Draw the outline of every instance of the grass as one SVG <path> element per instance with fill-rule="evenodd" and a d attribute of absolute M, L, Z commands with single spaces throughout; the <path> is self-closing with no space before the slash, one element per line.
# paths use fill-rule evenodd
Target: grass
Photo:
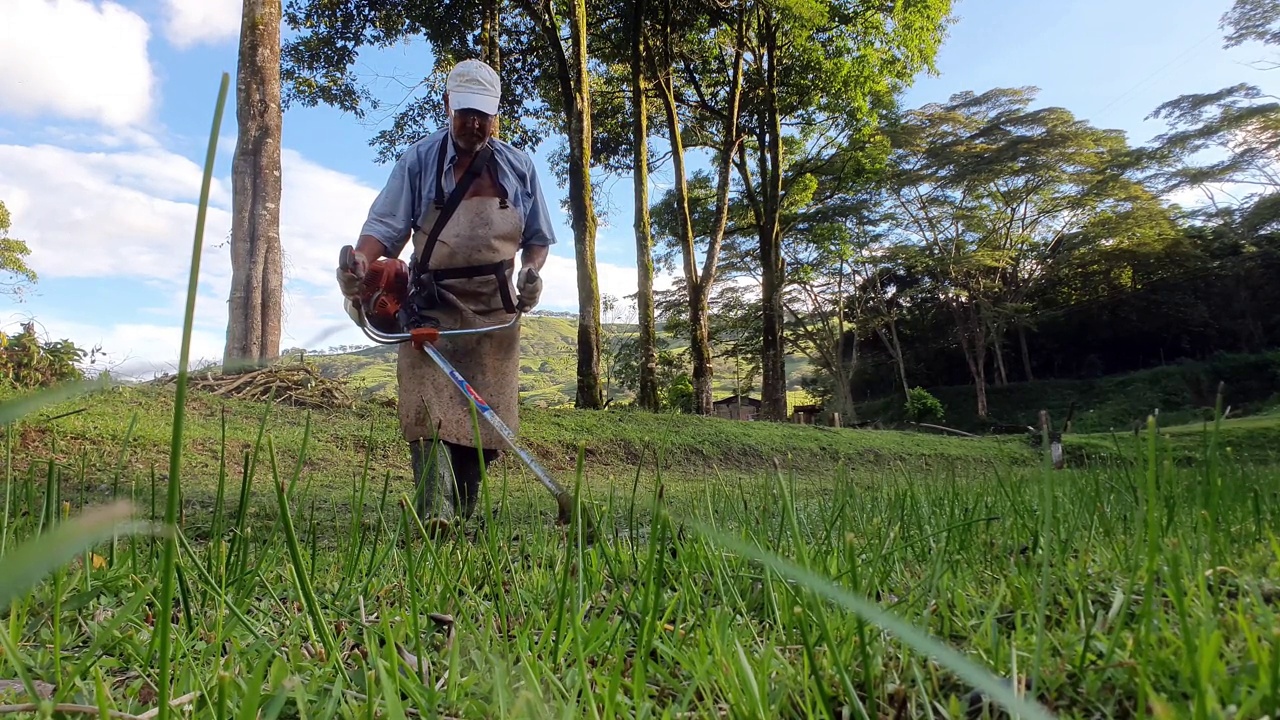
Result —
<path fill-rule="evenodd" d="M 1225 458 L 1254 465 L 1280 465 L 1280 415 L 1273 413 L 1220 421 L 1213 436 Z M 1142 445 L 1143 434 L 1131 432 L 1116 433 L 1098 433 L 1064 436 L 1064 452 L 1076 461 L 1109 461 L 1124 460 L 1132 465 L 1145 451 Z M 1156 428 L 1157 436 L 1162 452 L 1169 461 L 1180 466 L 1191 466 L 1200 462 L 1207 451 L 1208 426 L 1213 423 L 1198 422 Z"/>
<path fill-rule="evenodd" d="M 1007 442 L 665 418 L 634 413 L 549 413 L 530 421 L 527 435 L 545 449 L 580 440 L 573 485 L 600 518 L 595 542 L 587 543 L 580 525 L 551 526 L 549 499 L 531 483 L 505 471 L 483 482 L 483 518 L 450 539 L 429 541 L 404 487 L 381 467 L 399 443 L 373 409 L 342 422 L 270 409 L 185 396 L 185 359 L 193 307 L 189 299 L 177 396 L 115 387 L 74 401 L 84 411 L 65 415 L 67 398 L 21 397 L 0 407 L 5 426 L 4 504 L 0 522 L 0 588 L 10 600 L 0 623 L 0 659 L 19 683 L 0 683 L 4 716 L 168 717 L 179 705 L 207 718 L 620 717 L 991 717 L 989 700 L 1024 717 L 1258 717 L 1280 709 L 1280 590 L 1271 579 L 1280 569 L 1277 469 L 1225 455 L 1222 429 L 1158 433 L 1153 422 L 1128 456 L 1056 473 Z M 160 524 L 152 534 L 106 533 L 124 514 L 87 510 L 109 499 L 126 500 Z M 1196 463 L 1174 463 L 1171 439 L 1184 435 L 1202 442 Z M 727 474 L 707 468 L 712 456 L 743 460 Z M 791 460 L 770 470 L 766 459 L 785 450 Z M 630 445 L 657 452 L 626 457 Z"/>
<path fill-rule="evenodd" d="M 661 452 L 665 477 L 696 482 L 705 477 L 751 475 L 777 460 L 786 470 L 814 479 L 834 477 L 838 463 L 851 471 L 877 470 L 892 465 L 906 472 L 965 466 L 1026 466 L 1036 461 L 1026 443 L 1006 443 L 899 432 L 870 433 L 854 430 L 679 415 L 659 415 L 621 410 L 592 412 L 521 408 L 521 440 L 553 471 L 573 474 L 580 445 L 585 454 L 584 480 L 591 490 L 630 480 L 638 463 L 652 466 L 654 455 Z M 285 406 L 268 406 L 194 393 L 186 398 L 184 417 L 183 489 L 193 501 L 212 502 L 224 443 L 227 457 L 236 462 L 253 449 L 263 420 L 270 424 L 276 451 L 297 457 L 307 432 L 311 442 L 303 467 L 317 492 L 335 493 L 356 484 L 367 452 L 372 476 L 379 479 L 390 473 L 394 489 L 405 488 L 409 474 L 407 445 L 401 439 L 394 410 L 370 402 L 353 411 L 307 411 Z M 153 471 L 166 478 L 176 396 L 173 386 L 120 386 L 77 400 L 63 400 L 29 419 L 15 435 L 15 447 L 72 466 L 87 458 L 89 474 L 113 473 L 124 439 L 130 439 L 123 467 L 143 479 Z M 510 472 L 520 482 L 532 476 L 511 456 L 500 459 L 497 472 Z"/>
<path fill-rule="evenodd" d="M 1220 382 L 1225 384 L 1225 402 L 1232 416 L 1260 413 L 1280 405 L 1280 352 L 1253 354 L 1220 354 L 1201 362 L 1180 362 L 1147 370 L 1092 379 L 1066 380 L 1042 380 L 987 387 L 989 415 L 991 422 L 1037 426 L 1039 410 L 1048 409 L 1055 424 L 1060 425 L 1074 402 L 1073 431 L 1084 433 L 1131 432 L 1143 424 L 1147 415 L 1158 411 L 1162 425 L 1198 423 L 1211 417 Z M 977 419 L 975 390 L 971 385 L 928 389 L 944 404 L 947 426 L 978 433 L 987 426 Z M 902 396 L 896 395 L 858 404 L 859 418 L 896 422 L 903 419 Z"/>
<path fill-rule="evenodd" d="M 227 442 L 184 452 L 215 462 L 213 505 L 183 493 L 178 504 L 173 601 L 162 604 L 163 540 L 147 537 L 113 538 L 11 604 L 2 629 L 17 652 L 5 656 L 8 668 L 56 687 L 54 700 L 139 715 L 158 702 L 159 629 L 169 624 L 174 697 L 187 697 L 200 717 L 394 717 L 413 711 L 440 717 L 760 717 L 961 716 L 979 697 L 960 674 L 835 601 L 850 592 L 947 646 L 1063 717 L 1127 717 L 1164 705 L 1177 716 L 1215 717 L 1234 704 L 1242 717 L 1258 717 L 1280 701 L 1279 615 L 1280 542 L 1274 535 L 1280 503 L 1274 468 L 1221 461 L 1179 468 L 1159 445 L 1140 464 L 1049 472 L 1034 464 L 968 462 L 907 471 L 840 468 L 820 477 L 785 470 L 671 478 L 650 459 L 636 465 L 631 482 L 616 480 L 581 489 L 600 517 L 601 541 L 589 545 L 549 521 L 554 506 L 532 482 L 506 474 L 485 482 L 487 521 L 450 541 L 428 543 L 405 501 L 408 488 L 370 472 L 374 442 L 353 463 L 360 470 L 348 488 L 321 487 L 307 467 L 326 441 L 317 421 L 291 452 L 275 441 L 299 431 L 274 409 L 264 426 L 247 413 L 227 417 Z M 134 421 L 134 436 L 110 453 L 85 445 L 70 455 L 42 446 L 23 448 L 7 467 L 5 530 L 11 541 L 32 537 L 51 506 L 68 518 L 96 501 L 129 497 L 146 509 L 154 476 L 128 460 L 145 450 Z M 235 438 L 254 435 L 264 432 L 237 460 Z M 30 426 L 19 423 L 9 434 L 10 449 Z M 209 482 L 184 471 L 188 483 Z"/>

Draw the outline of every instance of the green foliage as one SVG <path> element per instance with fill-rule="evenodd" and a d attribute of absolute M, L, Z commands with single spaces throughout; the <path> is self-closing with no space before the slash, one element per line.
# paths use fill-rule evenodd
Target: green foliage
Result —
<path fill-rule="evenodd" d="M 1249 233 L 1273 232 L 1280 227 L 1272 205 L 1276 193 L 1280 191 L 1280 179 L 1274 170 L 1274 159 L 1280 151 L 1280 103 L 1256 86 L 1242 83 L 1214 92 L 1184 95 L 1162 104 L 1149 117 L 1165 120 L 1171 129 L 1155 139 L 1151 155 L 1162 164 L 1152 178 L 1166 191 L 1190 188 L 1202 189 L 1215 195 L 1213 187 L 1228 183 L 1240 184 L 1250 190 L 1242 195 L 1220 199 L 1218 206 L 1235 207 L 1242 211 L 1243 229 Z M 1202 153 L 1210 153 L 1220 159 L 1197 162 Z"/>
<path fill-rule="evenodd" d="M 0 333 L 0 384 L 16 388 L 32 388 L 47 387 L 65 382 L 84 379 L 85 375 L 82 365 L 87 360 L 89 364 L 94 364 L 100 348 L 83 349 L 67 339 L 42 341 L 36 334 L 34 321 L 23 325 L 21 331 L 15 334 Z"/>
<path fill-rule="evenodd" d="M 376 111 L 394 112 L 390 125 L 374 134 L 370 141 L 381 162 L 392 162 L 412 143 L 446 124 L 442 98 L 447 71 L 461 59 L 484 57 L 482 20 L 485 4 L 476 0 L 414 1 L 389 4 L 373 0 L 290 0 L 284 9 L 282 24 L 292 30 L 282 42 L 282 92 L 285 106 L 296 103 L 305 107 L 328 105 L 362 118 Z M 556 66 L 542 42 L 541 29 L 522 12 L 501 13 L 499 47 L 503 85 L 500 131 L 504 140 L 528 149 L 559 129 L 553 109 L 540 99 L 555 98 L 559 88 L 552 69 Z M 407 95 L 399 90 L 379 96 L 380 77 L 359 74 L 359 54 L 366 47 L 386 46 L 425 39 L 435 63 L 424 76 L 414 74 L 415 90 Z"/>
<path fill-rule="evenodd" d="M 924 388 L 914 387 L 908 391 L 904 409 L 906 417 L 909 421 L 919 423 L 936 423 L 942 421 L 945 415 L 942 403 Z"/>
<path fill-rule="evenodd" d="M 31 252 L 25 241 L 7 236 L 13 224 L 11 214 L 2 201 L 0 201 L 0 277 L 6 275 L 13 276 L 10 282 L 0 282 L 0 292 L 9 293 L 21 302 L 25 286 L 37 282 L 38 276 L 26 263 L 26 258 Z"/>
<path fill-rule="evenodd" d="M 695 408 L 695 394 L 693 384 L 688 374 L 682 373 L 672 380 L 665 390 L 665 404 L 667 408 L 682 413 L 693 413 Z"/>
<path fill-rule="evenodd" d="M 1227 31 L 1223 47 L 1233 48 L 1249 41 L 1255 41 L 1268 45 L 1280 45 L 1280 0 L 1235 0 L 1231 8 L 1223 15 L 1219 27 Z"/>

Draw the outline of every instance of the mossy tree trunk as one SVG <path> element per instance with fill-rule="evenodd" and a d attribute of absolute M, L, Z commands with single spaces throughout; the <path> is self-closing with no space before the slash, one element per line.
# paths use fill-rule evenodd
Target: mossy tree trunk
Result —
<path fill-rule="evenodd" d="M 568 137 L 568 176 L 571 222 L 574 238 L 579 306 L 577 349 L 577 385 L 575 407 L 583 409 L 599 409 L 604 405 L 603 389 L 600 377 L 600 298 L 596 266 L 595 244 L 597 225 L 594 209 L 590 174 L 592 129 L 587 46 L 587 17 L 585 0 L 572 0 L 569 9 L 569 48 L 565 47 L 560 34 L 560 23 L 550 0 L 521 0 L 521 7 L 538 25 L 554 61 Z"/>
<path fill-rule="evenodd" d="M 633 0 L 631 50 L 634 213 L 638 289 L 637 304 L 640 350 L 638 404 L 642 409 L 656 412 L 661 408 L 657 377 L 656 327 L 653 288 L 654 275 L 653 246 L 648 191 L 648 145 L 647 100 L 648 84 L 644 69 L 643 47 L 646 0 Z"/>

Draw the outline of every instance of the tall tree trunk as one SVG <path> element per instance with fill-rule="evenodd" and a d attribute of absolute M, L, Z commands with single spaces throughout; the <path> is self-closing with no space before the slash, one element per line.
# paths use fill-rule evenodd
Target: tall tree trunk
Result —
<path fill-rule="evenodd" d="M 889 326 L 889 334 L 885 333 L 883 328 L 879 328 L 877 332 L 893 357 L 899 373 L 899 377 L 904 396 L 908 401 L 910 397 L 909 387 L 906 374 L 904 357 L 896 326 L 896 319 L 891 316 L 888 322 Z"/>
<path fill-rule="evenodd" d="M 592 137 L 585 0 L 573 0 L 571 7 L 570 29 L 572 66 L 572 92 L 570 122 L 569 190 L 576 259 L 579 306 L 576 408 L 600 409 L 604 401 L 600 378 L 600 301 L 597 275 L 595 246 L 597 222 L 594 212 L 590 174 Z"/>
<path fill-rule="evenodd" d="M 1030 382 L 1035 380 L 1032 368 L 1031 361 L 1029 353 L 1025 326 L 1020 323 L 1017 327 L 1021 356 L 1026 380 Z"/>
<path fill-rule="evenodd" d="M 665 73 L 655 65 L 654 69 L 666 117 L 672 157 L 676 204 L 678 241 L 681 249 L 690 325 L 690 344 L 694 393 L 694 412 L 703 416 L 712 412 L 711 388 L 711 360 L 707 299 L 701 289 L 696 262 L 690 204 L 685 163 L 685 154 L 681 133 L 681 125 L 674 92 L 674 77 L 669 67 Z M 668 1 L 664 50 L 669 64 L 672 52 L 670 6 Z"/>
<path fill-rule="evenodd" d="M 842 326 L 840 333 L 840 339 L 837 352 L 838 363 L 834 374 L 837 386 L 836 390 L 839 399 L 835 404 L 834 411 L 841 414 L 842 425 L 846 422 L 857 422 L 857 416 L 854 399 L 852 394 L 854 377 L 859 359 L 859 342 L 856 333 L 845 333 Z M 846 361 L 845 346 L 846 341 L 849 345 L 849 355 Z"/>
<path fill-rule="evenodd" d="M 977 414 L 979 418 L 984 420 L 988 417 L 986 370 L 986 358 L 987 340 L 984 326 L 974 307 L 963 307 L 959 301 L 953 299 L 949 302 L 956 322 L 958 339 L 974 382 L 976 394 Z"/>
<path fill-rule="evenodd" d="M 232 168 L 233 182 L 231 255 L 232 281 L 228 304 L 229 315 L 223 361 L 224 371 L 245 365 L 255 365 L 277 358 L 280 349 L 283 278 L 279 224 L 281 188 L 281 139 L 282 121 L 280 63 L 281 0 L 243 0 L 236 92 L 238 133 Z"/>
<path fill-rule="evenodd" d="M 637 303 L 640 349 L 641 353 L 638 404 L 643 409 L 655 412 L 660 409 L 657 377 L 656 328 L 653 289 L 654 267 L 648 193 L 648 165 L 647 82 L 643 65 L 643 49 L 645 0 L 634 0 L 633 9 L 631 73 L 632 77 L 634 219 L 637 265 L 638 294 Z"/>
<path fill-rule="evenodd" d="M 685 173 L 685 161 L 674 91 L 674 78 L 670 75 L 659 75 L 663 101 L 670 130 L 677 189 L 677 201 L 681 236 L 680 241 L 687 285 L 692 358 L 695 413 L 703 415 L 712 414 L 714 409 L 712 391 L 713 375 L 709 320 L 709 300 L 715 281 L 719 255 L 727 225 L 729 210 L 730 182 L 734 160 L 739 144 L 738 116 L 741 95 L 745 29 L 745 13 L 740 10 L 737 19 L 735 48 L 718 157 L 715 215 L 701 271 L 697 269 L 692 215 Z M 668 60 L 674 57 L 671 36 L 670 2 L 666 22 L 666 51 Z"/>
<path fill-rule="evenodd" d="M 999 386 L 1008 386 L 1008 375 L 1004 359 L 1004 333 L 1002 325 L 997 324 L 993 327 L 992 338 L 992 343 L 994 362 L 997 372 L 997 382 Z"/>
<path fill-rule="evenodd" d="M 765 71 L 763 89 L 764 103 L 759 141 L 759 158 L 763 219 L 759 232 L 760 255 L 762 275 L 762 415 L 769 420 L 785 420 L 787 413 L 786 378 L 785 369 L 783 291 L 785 264 L 782 252 L 780 219 L 782 175 L 781 123 L 777 95 L 778 80 L 777 63 L 777 31 L 772 7 L 766 5 L 760 12 L 760 36 L 764 44 L 763 60 Z"/>
<path fill-rule="evenodd" d="M 501 64 L 500 41 L 501 37 L 500 12 L 501 0 L 484 0 L 482 26 L 480 42 L 481 48 L 481 61 L 493 68 L 496 73 L 501 77 Z M 493 130 L 493 137 L 500 137 L 499 118 L 495 118 Z"/>
<path fill-rule="evenodd" d="M 604 403 L 600 374 L 600 298 L 596 271 L 595 240 L 597 224 L 594 211 L 590 176 L 591 154 L 591 114 L 588 66 L 585 0 L 573 0 L 570 9 L 570 48 L 566 49 L 560 35 L 560 24 L 550 0 L 518 0 L 525 13 L 537 23 L 554 60 L 556 77 L 560 88 L 568 134 L 569 203 L 575 244 L 576 273 L 579 301 L 576 408 L 599 409 Z"/>

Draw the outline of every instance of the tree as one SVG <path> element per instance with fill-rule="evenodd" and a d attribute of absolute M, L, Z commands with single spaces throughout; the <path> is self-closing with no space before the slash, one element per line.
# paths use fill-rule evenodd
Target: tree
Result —
<path fill-rule="evenodd" d="M 1106 232 L 1121 234 L 1161 216 L 1159 204 L 1140 182 L 1138 165 L 1121 132 L 1097 129 L 1061 108 L 1028 109 L 1036 93 L 1034 88 L 999 88 L 982 93 L 960 92 L 944 104 L 931 104 L 907 113 L 893 128 L 894 150 L 891 156 L 891 202 L 901 217 L 906 263 L 929 280 L 932 290 L 948 309 L 975 386 L 979 417 L 986 417 L 987 352 L 991 351 L 998 382 L 1008 382 L 1003 340 L 1010 328 L 1019 334 L 1027 375 L 1031 369 L 1025 336 L 1027 321 L 1026 302 L 1063 259 L 1092 237 L 1094 219 L 1105 218 L 1111 225 Z"/>
<path fill-rule="evenodd" d="M 648 109 L 647 97 L 649 85 L 645 70 L 644 47 L 646 0 L 633 0 L 629 37 L 630 57 L 633 164 L 632 180 L 634 191 L 634 225 L 637 265 L 637 302 L 640 358 L 637 403 L 643 409 L 655 412 L 660 409 L 657 369 L 656 327 L 653 292 L 654 270 L 648 187 L 649 180 L 648 163 L 649 150 Z"/>
<path fill-rule="evenodd" d="M 1267 45 L 1280 45 L 1280 0 L 1235 0 L 1233 5 L 1222 17 L 1218 28 L 1228 31 L 1224 43 L 1224 48 L 1236 47 L 1248 41 L 1257 41 Z M 1272 68 L 1280 67 L 1276 62 L 1265 62 L 1264 67 Z"/>
<path fill-rule="evenodd" d="M 826 223 L 810 228 L 804 239 L 784 243 L 788 268 L 787 288 L 783 300 L 789 321 L 790 346 L 796 348 L 831 379 L 833 410 L 849 420 L 857 419 L 852 404 L 852 384 L 857 362 L 858 337 L 852 328 L 860 313 L 856 309 L 862 298 L 856 293 L 854 237 L 842 224 Z"/>
<path fill-rule="evenodd" d="M 12 280 L 0 282 L 0 291 L 12 296 L 21 303 L 27 285 L 35 284 L 38 280 L 37 273 L 27 265 L 25 258 L 31 253 L 26 242 L 8 235 L 12 225 L 11 214 L 2 201 L 0 201 L 0 274 L 12 276 Z"/>
<path fill-rule="evenodd" d="M 510 0 L 515 14 L 497 7 L 501 0 L 411 0 L 390 4 L 375 0 L 291 0 L 285 20 L 301 34 L 286 44 L 284 76 L 289 88 L 289 99 L 309 105 L 327 103 L 362 118 L 385 105 L 353 71 L 361 47 L 386 46 L 421 36 L 430 46 L 437 65 L 430 77 L 414 79 L 409 94 L 394 105 L 392 124 L 371 139 L 381 161 L 393 160 L 411 143 L 443 123 L 442 84 L 448 67 L 464 57 L 501 57 L 503 85 L 502 114 L 516 122 L 503 130 L 510 143 L 527 149 L 552 132 L 566 136 L 567 151 L 558 167 L 568 184 L 568 204 L 573 229 L 579 303 L 576 407 L 597 409 L 604 404 L 600 372 L 600 302 L 595 259 L 596 219 L 591 178 L 592 154 L 592 111 L 585 0 L 570 0 L 564 17 L 560 7 L 547 0 Z M 413 94 L 423 87 L 429 92 L 414 99 Z"/>
<path fill-rule="evenodd" d="M 664 199 L 660 226 L 668 241 L 679 248 L 686 291 L 693 370 L 693 409 L 698 414 L 710 414 L 713 409 L 709 302 L 728 220 L 733 159 L 741 142 L 739 119 L 745 46 L 746 10 L 740 6 L 730 13 L 697 2 L 676 7 L 672 0 L 665 0 L 658 36 L 650 50 L 649 61 L 666 117 L 666 128 L 671 150 L 674 187 Z M 716 171 L 714 190 L 705 175 L 695 179 L 701 186 L 692 189 L 686 163 L 687 135 L 692 138 L 692 145 L 709 148 Z M 711 209 L 705 223 L 695 223 L 694 215 L 705 207 Z M 697 253 L 700 244 L 704 255 L 700 268 Z M 688 114 L 688 123 L 681 118 L 682 110 Z"/>
<path fill-rule="evenodd" d="M 742 184 L 742 192 L 755 223 L 761 272 L 762 318 L 762 418 L 782 420 L 787 413 L 784 332 L 785 261 L 782 250 L 787 177 L 803 177 L 803 173 L 788 172 L 791 161 L 788 145 L 840 145 L 840 138 L 866 133 L 875 127 L 881 114 L 891 106 L 898 92 L 921 70 L 931 71 L 951 10 L 951 0 L 920 0 L 908 3 L 880 3 L 869 0 L 803 0 L 786 4 L 760 0 L 748 4 L 748 60 L 744 74 L 743 113 L 745 141 L 739 148 L 734 163 Z"/>
<path fill-rule="evenodd" d="M 1154 139 L 1151 154 L 1163 164 L 1153 178 L 1165 192 L 1191 188 L 1203 191 L 1208 207 L 1214 212 L 1233 206 L 1244 213 L 1243 223 L 1254 231 L 1264 231 L 1280 219 L 1280 205 L 1276 193 L 1280 186 L 1280 101 L 1249 84 L 1240 84 L 1214 92 L 1184 95 L 1160 105 L 1149 117 L 1167 120 L 1171 129 Z M 1210 153 L 1221 159 L 1200 162 L 1195 160 L 1203 153 Z"/>
<path fill-rule="evenodd" d="M 281 191 L 281 137 L 282 123 L 280 57 L 281 0 L 243 0 L 236 94 L 238 133 L 232 168 L 233 186 L 231 252 L 232 279 L 229 300 L 229 316 L 223 362 L 224 370 L 242 364 L 256 364 L 279 357 L 284 276 L 279 226 Z"/>
<path fill-rule="evenodd" d="M 1203 218 L 1215 217 L 1237 225 L 1247 233 L 1273 229 L 1280 220 L 1280 168 L 1275 167 L 1280 155 L 1280 101 L 1251 84 L 1241 83 L 1212 92 L 1185 94 L 1160 105 L 1147 117 L 1166 120 L 1171 128 L 1156 138 L 1148 152 L 1161 166 L 1152 178 L 1164 192 L 1191 189 L 1201 190 L 1206 201 L 1199 215 Z M 1220 21 L 1219 27 L 1225 31 L 1224 48 L 1236 47 L 1251 40 L 1270 46 L 1280 44 L 1280 0 L 1236 0 Z M 1280 63 L 1264 60 L 1262 67 L 1279 68 Z M 1205 153 L 1217 159 L 1204 159 Z"/>

